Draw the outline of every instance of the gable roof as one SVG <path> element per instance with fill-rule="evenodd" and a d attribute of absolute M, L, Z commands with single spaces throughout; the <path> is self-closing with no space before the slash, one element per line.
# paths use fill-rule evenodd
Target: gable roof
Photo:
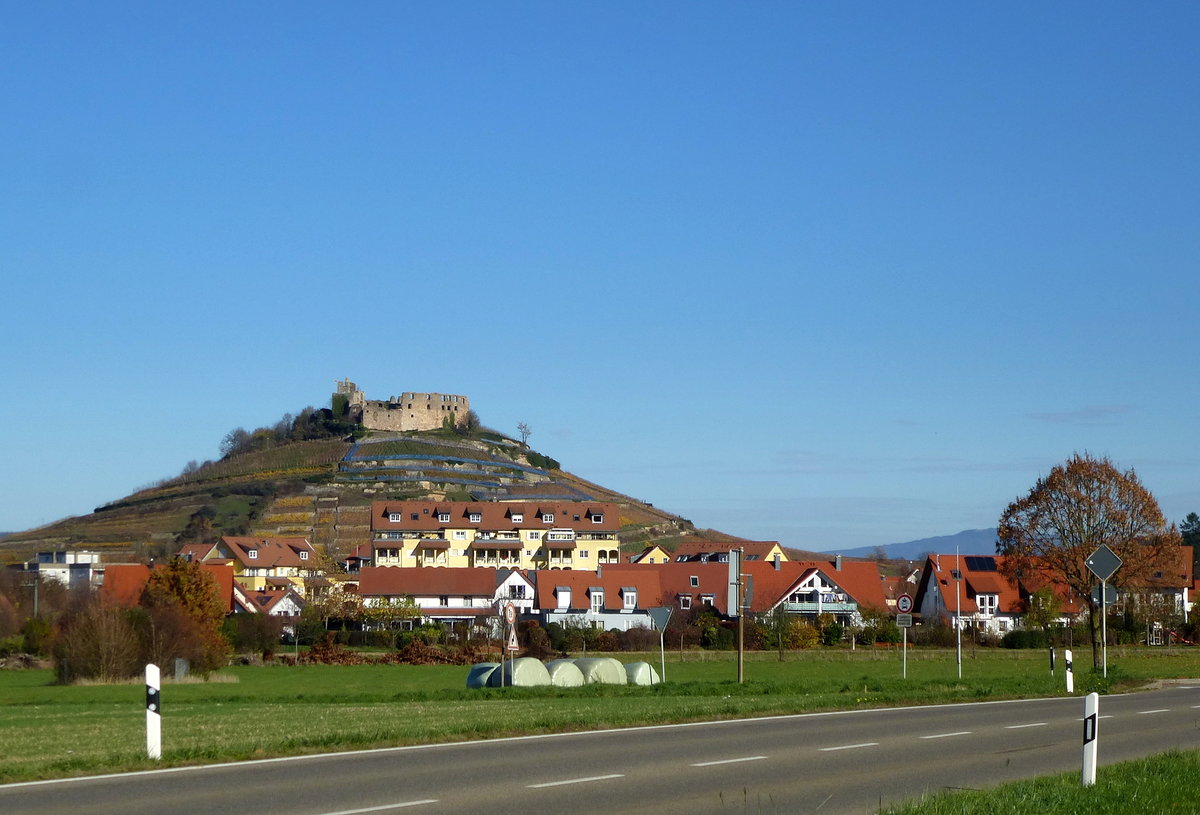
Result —
<path fill-rule="evenodd" d="M 778 542 L 772 541 L 715 541 L 703 539 L 691 539 L 678 543 L 671 559 L 678 562 L 682 557 L 690 561 L 703 561 L 719 554 L 727 554 L 733 550 L 740 548 L 744 550 L 743 562 L 767 561 L 777 553 L 782 561 L 787 561 L 788 557 Z"/>
<path fill-rule="evenodd" d="M 268 568 L 277 567 L 316 568 L 315 551 L 307 539 L 300 537 L 232 537 L 226 536 L 221 538 L 217 554 L 227 552 L 245 567 Z M 257 553 L 252 557 L 248 554 L 251 550 Z M 301 559 L 301 552 L 306 554 L 307 558 Z"/>

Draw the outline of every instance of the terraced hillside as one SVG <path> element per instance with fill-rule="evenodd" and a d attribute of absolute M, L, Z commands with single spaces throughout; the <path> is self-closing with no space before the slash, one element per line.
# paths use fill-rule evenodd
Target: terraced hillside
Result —
<path fill-rule="evenodd" d="M 194 533 L 305 536 L 336 561 L 370 539 L 369 508 L 373 500 L 411 498 L 446 500 L 608 500 L 621 506 L 622 549 L 634 553 L 653 540 L 673 548 L 674 541 L 694 531 L 689 521 L 563 471 L 554 460 L 529 450 L 516 441 L 491 434 L 479 439 L 462 439 L 437 432 L 421 434 L 372 434 L 356 441 L 334 440 L 298 442 L 223 459 L 104 506 L 89 515 L 70 518 L 0 540 L 0 563 L 25 560 L 38 550 L 81 548 L 104 551 L 106 561 L 145 561 L 175 552 L 181 540 Z"/>

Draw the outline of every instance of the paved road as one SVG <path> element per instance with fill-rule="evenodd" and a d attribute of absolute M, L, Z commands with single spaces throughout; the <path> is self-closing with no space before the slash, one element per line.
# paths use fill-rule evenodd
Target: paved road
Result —
<path fill-rule="evenodd" d="M 363 813 L 478 813 L 499 807 L 508 812 L 714 813 L 801 813 L 865 815 L 885 804 L 948 788 L 975 788 L 1045 773 L 1080 770 L 1083 700 L 1068 698 L 790 716 L 390 749 L 38 783 L 0 786 L 0 811 L 6 815 L 59 815 L 76 811 L 97 815 L 203 815 L 237 812 L 271 815 L 356 815 Z M 1200 686 L 1179 686 L 1157 691 L 1100 698 L 1100 765 L 1174 748 L 1200 748 Z"/>

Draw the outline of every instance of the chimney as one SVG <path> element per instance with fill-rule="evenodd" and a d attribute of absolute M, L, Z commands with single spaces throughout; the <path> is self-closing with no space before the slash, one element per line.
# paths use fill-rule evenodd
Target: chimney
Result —
<path fill-rule="evenodd" d="M 838 553 L 835 557 L 834 566 L 836 571 L 840 571 L 842 568 L 842 555 Z"/>
<path fill-rule="evenodd" d="M 777 571 L 781 571 L 781 559 L 778 553 L 774 557 L 774 569 Z"/>

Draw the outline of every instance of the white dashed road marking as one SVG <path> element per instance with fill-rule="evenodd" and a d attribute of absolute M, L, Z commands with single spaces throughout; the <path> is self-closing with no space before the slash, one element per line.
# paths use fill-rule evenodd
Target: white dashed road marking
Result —
<path fill-rule="evenodd" d="M 565 780 L 561 781 L 527 785 L 527 788 L 536 789 L 566 785 L 614 779 L 625 777 L 621 774 L 608 775 L 582 778 Z"/>
<path fill-rule="evenodd" d="M 759 756 L 754 756 L 730 759 L 696 763 L 689 765 L 695 767 L 704 767 L 727 764 L 767 759 L 767 756 Z"/>

